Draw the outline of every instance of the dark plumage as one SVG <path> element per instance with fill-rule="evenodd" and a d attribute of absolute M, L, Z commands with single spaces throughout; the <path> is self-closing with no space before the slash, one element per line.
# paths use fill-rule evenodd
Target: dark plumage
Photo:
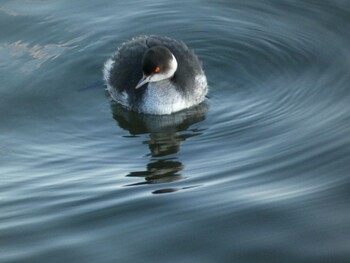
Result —
<path fill-rule="evenodd" d="M 161 46 L 156 46 L 148 49 L 145 53 L 143 57 L 142 64 L 142 68 L 143 72 L 147 75 L 149 75 L 155 72 L 156 68 L 158 67 L 163 71 L 164 71 L 168 70 L 170 65 L 166 62 L 172 59 L 172 55 L 170 51 L 166 48 Z"/>
<path fill-rule="evenodd" d="M 139 36 L 121 45 L 117 52 L 112 57 L 112 66 L 109 70 L 108 77 L 105 77 L 108 86 L 115 90 L 116 93 L 121 94 L 126 91 L 129 107 L 137 111 L 142 111 L 141 108 L 149 82 L 137 89 L 135 88 L 144 74 L 149 76 L 155 69 L 158 65 L 161 70 L 167 70 L 166 57 L 172 60 L 172 54 L 176 58 L 177 64 L 177 69 L 175 73 L 169 80 L 170 84 L 174 86 L 178 93 L 185 98 L 189 98 L 196 86 L 196 76 L 204 75 L 200 62 L 195 54 L 181 41 L 174 40 L 167 37 L 153 36 Z M 163 60 L 157 57 L 161 56 Z"/>

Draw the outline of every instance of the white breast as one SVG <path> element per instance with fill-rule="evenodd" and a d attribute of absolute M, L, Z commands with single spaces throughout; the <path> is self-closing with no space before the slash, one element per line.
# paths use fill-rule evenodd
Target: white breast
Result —
<path fill-rule="evenodd" d="M 149 83 L 143 99 L 143 103 L 141 107 L 141 111 L 148 114 L 170 114 L 190 107 L 198 104 L 202 102 L 205 98 L 207 91 L 207 82 L 204 74 L 196 77 L 195 87 L 193 93 L 186 96 L 178 91 L 174 85 L 168 80 L 165 80 L 153 83 Z"/>

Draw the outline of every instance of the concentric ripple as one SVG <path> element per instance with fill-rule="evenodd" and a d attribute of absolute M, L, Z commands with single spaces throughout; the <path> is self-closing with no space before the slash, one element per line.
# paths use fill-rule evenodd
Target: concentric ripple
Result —
<path fill-rule="evenodd" d="M 321 1 L 271 0 L 242 1 L 238 0 L 128 1 L 64 1 L 10 0 L 0 4 L 1 37 L 0 42 L 0 130 L 0 224 L 1 262 L 284 262 L 348 262 L 350 257 L 349 173 L 350 169 L 350 34 L 350 5 L 348 0 Z M 156 34 L 182 40 L 195 52 L 203 63 L 210 89 L 206 102 L 191 109 L 167 116 L 151 116 L 131 112 L 109 102 L 101 82 L 103 65 L 120 44 L 134 36 Z"/>

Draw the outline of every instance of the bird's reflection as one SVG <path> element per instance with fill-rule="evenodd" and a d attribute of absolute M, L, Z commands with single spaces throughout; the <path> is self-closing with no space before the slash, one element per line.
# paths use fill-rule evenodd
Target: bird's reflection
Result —
<path fill-rule="evenodd" d="M 149 138 L 142 143 L 149 146 L 149 160 L 144 171 L 132 171 L 126 176 L 143 179 L 139 182 L 128 185 L 130 186 L 171 182 L 182 179 L 181 172 L 185 165 L 178 159 L 176 155 L 180 150 L 181 143 L 187 139 L 201 134 L 204 130 L 191 128 L 192 125 L 204 120 L 208 105 L 204 103 L 184 111 L 170 115 L 149 115 L 141 114 L 129 111 L 114 102 L 112 108 L 114 118 L 118 123 L 120 127 L 126 130 L 133 136 L 144 134 L 149 134 Z M 154 191 L 155 194 L 173 192 L 179 189 L 168 188 Z"/>
<path fill-rule="evenodd" d="M 147 164 L 147 171 L 138 171 L 129 173 L 127 176 L 132 177 L 140 177 L 145 178 L 145 181 L 137 183 L 130 185 L 136 185 L 156 183 L 161 183 L 174 181 L 179 180 L 182 178 L 179 172 L 184 168 L 183 164 L 181 162 L 174 160 L 157 160 Z"/>

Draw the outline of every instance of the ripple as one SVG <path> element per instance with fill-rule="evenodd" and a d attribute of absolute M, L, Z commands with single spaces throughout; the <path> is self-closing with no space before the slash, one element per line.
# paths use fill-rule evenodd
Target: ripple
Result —
<path fill-rule="evenodd" d="M 170 261 L 189 262 L 195 258 L 202 262 L 257 262 L 263 258 L 268 262 L 305 261 L 320 262 L 332 257 L 332 262 L 344 262 L 348 259 L 349 203 L 350 96 L 349 1 L 277 1 L 195 0 L 172 2 L 160 0 L 148 2 L 138 0 L 124 3 L 87 1 L 41 3 L 41 1 L 9 1 L 0 8 L 4 25 L 0 49 L 3 86 L 1 100 L 1 196 L 0 231 L 6 244 L 0 260 L 42 262 L 53 259 L 59 262 L 73 260 L 77 254 L 85 262 L 116 262 Z M 147 116 L 124 111 L 109 104 L 102 87 L 91 84 L 101 79 L 101 67 L 106 58 L 124 41 L 138 34 L 157 34 L 183 40 L 193 49 L 202 61 L 210 86 L 209 100 L 199 107 L 168 116 Z"/>
<path fill-rule="evenodd" d="M 30 73 L 34 70 L 38 69 L 41 65 L 47 61 L 56 59 L 67 49 L 71 49 L 75 47 L 76 43 L 81 41 L 83 39 L 79 37 L 80 38 L 73 39 L 65 43 L 55 44 L 49 44 L 42 46 L 39 44 L 31 45 L 30 43 L 26 43 L 19 40 L 13 43 L 5 44 L 0 44 L 0 52 L 3 52 L 3 54 L 12 57 L 7 60 L 12 60 L 12 64 L 9 66 L 17 66 L 18 70 L 24 73 Z M 28 56 L 31 58 L 26 60 L 26 62 L 18 63 L 18 59 L 23 59 L 24 56 Z"/>

